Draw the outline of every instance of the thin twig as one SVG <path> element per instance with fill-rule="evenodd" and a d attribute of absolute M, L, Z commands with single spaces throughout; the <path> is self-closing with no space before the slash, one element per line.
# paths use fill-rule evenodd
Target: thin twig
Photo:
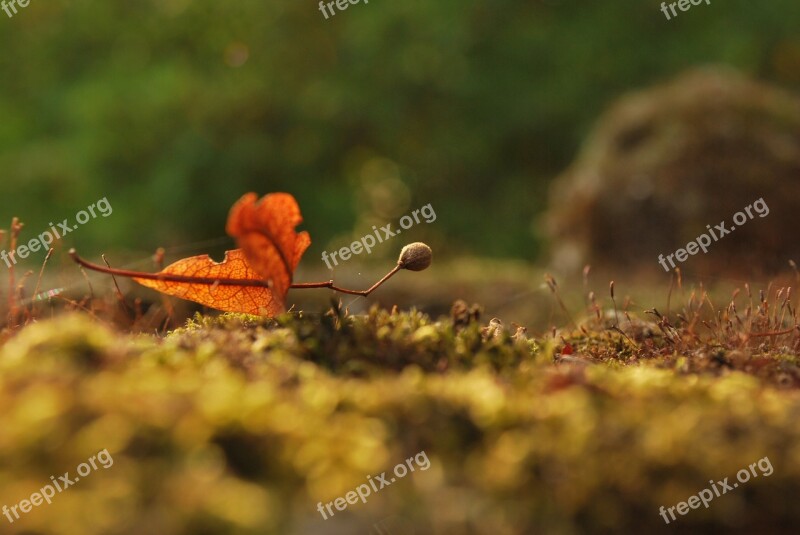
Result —
<path fill-rule="evenodd" d="M 43 262 L 39 275 L 35 289 L 33 294 L 34 300 L 39 293 L 43 273 L 48 262 L 54 251 L 54 248 L 50 248 Z"/>
<path fill-rule="evenodd" d="M 160 273 L 146 273 L 100 266 L 87 261 L 81 258 L 73 248 L 68 253 L 76 263 L 87 269 L 113 275 L 131 278 L 167 282 L 224 286 L 257 287 L 272 288 L 272 281 L 257 279 L 233 279 L 225 278 L 185 276 Z M 320 282 L 290 284 L 289 288 L 303 289 L 326 288 L 346 294 L 357 295 L 366 297 L 399 271 L 405 267 L 400 261 L 396 266 L 381 279 L 368 289 L 359 291 L 336 287 L 333 280 Z"/>
<path fill-rule="evenodd" d="M 117 292 L 117 296 L 119 301 L 121 302 L 123 307 L 127 313 L 132 313 L 131 309 L 128 306 L 121 291 L 117 282 L 116 278 L 113 273 L 111 275 Z M 102 254 L 101 257 L 108 268 L 111 269 L 111 267 L 104 254 Z"/>

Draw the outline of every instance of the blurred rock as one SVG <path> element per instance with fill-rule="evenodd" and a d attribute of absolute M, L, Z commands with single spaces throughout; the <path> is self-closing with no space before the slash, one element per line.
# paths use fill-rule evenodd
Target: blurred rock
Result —
<path fill-rule="evenodd" d="M 798 96 L 722 68 L 707 68 L 688 71 L 666 84 L 622 97 L 596 124 L 576 162 L 554 181 L 545 222 L 551 241 L 552 259 L 558 269 L 577 270 L 587 263 L 601 269 L 632 269 L 650 274 L 665 273 L 658 263 L 658 254 L 669 255 L 725 220 L 729 229 L 734 215 L 762 197 L 770 212 L 763 218 L 756 215 L 731 233 L 712 243 L 706 254 L 701 251 L 678 265 L 687 274 L 755 275 L 788 268 L 788 260 L 800 258 L 795 234 L 797 210 L 800 206 L 800 100 Z"/>

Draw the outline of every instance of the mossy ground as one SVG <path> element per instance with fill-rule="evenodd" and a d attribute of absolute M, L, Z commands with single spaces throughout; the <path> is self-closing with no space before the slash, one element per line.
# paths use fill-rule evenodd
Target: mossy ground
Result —
<path fill-rule="evenodd" d="M 0 516 L 0 532 L 35 534 L 322 534 L 379 533 L 372 526 L 391 518 L 405 526 L 391 534 L 668 533 L 783 533 L 800 524 L 800 512 L 791 504 L 800 486 L 800 402 L 794 351 L 774 340 L 740 343 L 718 333 L 713 342 L 688 335 L 689 329 L 624 317 L 615 331 L 598 319 L 537 339 L 460 306 L 453 316 L 434 320 L 421 313 L 372 309 L 367 315 L 349 315 L 337 308 L 321 314 L 293 313 L 272 320 L 238 315 L 197 318 L 164 337 L 117 333 L 82 314 L 67 314 L 22 328 L 0 349 L 0 504 L 13 505 L 104 448 L 113 455 L 114 466 L 96 472 L 10 525 Z M 317 512 L 317 502 L 330 502 L 424 449 L 431 464 L 326 520 Z M 660 506 L 671 507 L 726 476 L 733 482 L 738 471 L 767 456 L 775 472 L 754 479 L 666 526 L 658 512 Z"/>

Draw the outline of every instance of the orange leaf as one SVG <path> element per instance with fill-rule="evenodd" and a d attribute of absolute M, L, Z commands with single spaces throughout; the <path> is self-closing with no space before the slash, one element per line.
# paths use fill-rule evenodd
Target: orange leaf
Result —
<path fill-rule="evenodd" d="M 270 280 L 275 306 L 283 310 L 285 303 L 285 297 L 292 282 L 293 274 L 300 259 L 311 242 L 309 234 L 305 231 L 298 234 L 294 228 L 302 222 L 300 210 L 294 197 L 286 193 L 274 193 L 266 195 L 259 201 L 256 194 L 250 193 L 243 196 L 231 209 L 227 225 L 227 233 L 236 239 L 250 266 L 265 280 Z"/>
<path fill-rule="evenodd" d="M 268 316 L 273 316 L 283 311 L 283 298 L 278 300 L 270 288 L 258 285 L 248 286 L 239 286 L 204 283 L 164 281 L 145 279 L 134 277 L 133 281 L 166 294 L 193 301 L 218 310 Z M 215 262 L 207 255 L 201 255 L 180 260 L 165 268 L 158 275 L 176 276 L 211 279 L 236 279 L 244 282 L 250 280 L 263 284 L 263 278 L 250 267 L 242 250 L 238 249 L 226 252 L 225 259 L 221 262 Z"/>
<path fill-rule="evenodd" d="M 307 232 L 296 233 L 295 229 L 303 220 L 296 201 L 292 195 L 284 193 L 268 194 L 259 201 L 254 193 L 248 193 L 233 205 L 228 218 L 227 231 L 240 244 L 240 249 L 227 252 L 223 262 L 214 262 L 207 254 L 181 260 L 154 274 L 101 266 L 81 259 L 73 248 L 69 255 L 82 267 L 114 276 L 128 277 L 145 286 L 167 294 L 194 301 L 219 310 L 273 316 L 285 310 L 285 299 L 289 288 L 307 289 L 325 288 L 352 295 L 367 296 L 402 269 L 421 272 L 431 264 L 432 252 L 426 244 L 417 242 L 405 246 L 395 266 L 382 278 L 367 290 L 351 290 L 335 286 L 333 280 L 292 284 L 293 272 L 311 241 Z"/>
<path fill-rule="evenodd" d="M 228 233 L 239 241 L 240 249 L 228 251 L 223 262 L 215 262 L 207 255 L 195 256 L 178 261 L 156 274 L 145 273 L 99 266 L 81 259 L 73 249 L 70 253 L 75 261 L 86 268 L 118 276 L 130 277 L 138 283 L 163 293 L 194 301 L 219 310 L 273 316 L 285 310 L 285 297 L 292 284 L 293 272 L 311 241 L 307 232 L 295 233 L 295 227 L 303 221 L 296 201 L 292 195 L 285 193 L 268 194 L 259 201 L 253 192 L 243 196 L 230 210 L 227 227 Z M 330 281 L 321 283 L 308 283 L 298 286 L 304 288 L 335 288 Z M 346 292 L 366 295 L 369 293 L 340 290 Z M 398 267 L 383 280 L 395 273 Z"/>

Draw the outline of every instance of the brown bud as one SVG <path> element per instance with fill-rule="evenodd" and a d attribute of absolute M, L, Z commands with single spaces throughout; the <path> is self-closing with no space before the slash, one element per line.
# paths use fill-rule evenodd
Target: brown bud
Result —
<path fill-rule="evenodd" d="M 405 246 L 401 251 L 398 261 L 398 265 L 403 269 L 407 269 L 413 271 L 421 271 L 429 267 L 432 261 L 432 251 L 429 246 L 421 242 L 415 242 Z"/>

